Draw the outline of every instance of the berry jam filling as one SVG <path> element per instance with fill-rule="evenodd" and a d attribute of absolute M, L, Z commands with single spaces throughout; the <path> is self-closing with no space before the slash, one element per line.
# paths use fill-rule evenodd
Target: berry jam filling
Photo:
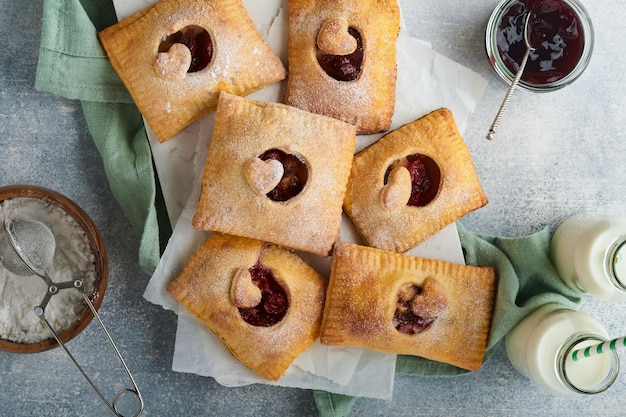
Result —
<path fill-rule="evenodd" d="M 281 321 L 286 313 L 289 305 L 287 294 L 281 286 L 276 280 L 271 270 L 263 265 L 258 261 L 249 271 L 251 275 L 253 283 L 261 290 L 262 296 L 261 302 L 257 306 L 249 308 L 239 308 L 239 311 L 244 321 L 254 326 L 269 327 Z"/>
<path fill-rule="evenodd" d="M 430 203 L 436 196 L 439 190 L 441 179 L 441 173 L 439 167 L 432 158 L 422 154 L 413 154 L 391 164 L 385 175 L 384 183 L 387 183 L 389 174 L 394 167 L 401 166 L 405 166 L 408 170 L 411 176 L 412 187 L 411 196 L 407 204 L 411 206 L 422 207 Z"/>
<path fill-rule="evenodd" d="M 278 149 L 271 149 L 264 152 L 259 158 L 262 160 L 267 160 L 272 159 L 280 161 L 283 165 L 284 173 L 278 185 L 266 195 L 270 200 L 281 202 L 286 201 L 294 197 L 300 193 L 304 187 L 308 179 L 308 168 L 304 161 L 294 155 L 290 154 Z"/>
<path fill-rule="evenodd" d="M 402 288 L 398 295 L 397 308 L 393 317 L 393 324 L 398 331 L 404 334 L 411 335 L 420 333 L 426 330 L 436 319 L 436 317 L 423 318 L 413 313 L 411 309 L 411 303 L 414 297 L 422 292 L 421 288 L 415 285 L 409 285 Z"/>
<path fill-rule="evenodd" d="M 326 54 L 318 49 L 317 54 L 318 62 L 323 70 L 331 77 L 339 81 L 352 81 L 356 80 L 361 72 L 364 52 L 362 39 L 360 33 L 354 28 L 350 27 L 347 32 L 357 40 L 357 47 L 355 51 L 347 55 L 338 55 Z"/>
<path fill-rule="evenodd" d="M 213 57 L 213 45 L 212 40 L 208 32 L 204 29 L 198 26 L 193 25 L 186 27 L 164 39 L 159 46 L 159 52 L 167 52 L 173 43 L 179 43 L 183 44 L 190 50 L 192 58 L 190 67 L 187 72 L 191 73 L 199 71 L 207 67 L 210 63 Z"/>
<path fill-rule="evenodd" d="M 529 42 L 534 49 L 531 53 L 521 79 L 530 84 L 546 84 L 556 82 L 571 73 L 581 59 L 584 47 L 584 35 L 582 25 L 574 10 L 563 0 L 521 0 L 515 2 L 505 11 L 497 28 L 497 47 L 502 60 L 511 73 L 516 73 L 526 51 L 526 45 L 524 39 L 524 27 L 527 16 L 531 14 L 529 22 L 530 28 Z"/>

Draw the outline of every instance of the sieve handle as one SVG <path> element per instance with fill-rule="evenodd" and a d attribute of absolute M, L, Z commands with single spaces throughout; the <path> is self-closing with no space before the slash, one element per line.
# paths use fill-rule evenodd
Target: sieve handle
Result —
<path fill-rule="evenodd" d="M 89 377 L 55 332 L 50 324 L 44 316 L 45 311 L 43 307 L 39 306 L 35 308 L 35 313 L 46 325 L 59 345 L 65 352 L 82 375 L 99 397 L 105 403 L 112 413 L 118 417 L 125 417 L 118 408 L 118 400 L 125 394 L 130 394 L 137 398 L 139 404 L 138 411 L 131 417 L 138 417 L 143 413 L 144 407 L 144 400 L 130 371 L 113 340 L 88 296 L 85 294 L 82 280 L 78 279 L 73 282 L 73 287 L 77 288 L 80 292 L 100 326 L 130 381 L 133 388 L 124 388 L 116 392 L 111 402 L 109 402 L 95 384 Z"/>

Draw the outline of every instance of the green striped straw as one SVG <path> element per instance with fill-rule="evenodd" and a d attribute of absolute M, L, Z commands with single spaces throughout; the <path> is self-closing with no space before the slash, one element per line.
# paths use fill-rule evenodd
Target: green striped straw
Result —
<path fill-rule="evenodd" d="M 606 352 L 608 350 L 614 351 L 615 349 L 626 347 L 626 336 L 621 337 L 607 341 L 600 344 L 589 346 L 585 348 L 574 350 L 570 358 L 574 361 L 578 361 L 578 360 Z"/>

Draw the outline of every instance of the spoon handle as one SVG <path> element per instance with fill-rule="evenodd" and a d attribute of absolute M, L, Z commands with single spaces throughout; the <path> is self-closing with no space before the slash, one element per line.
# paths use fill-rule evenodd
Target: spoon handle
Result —
<path fill-rule="evenodd" d="M 497 113 L 486 137 L 488 140 L 492 140 L 498 126 L 503 115 L 504 111 L 508 105 L 513 91 L 519 82 L 526 65 L 528 59 L 532 48 L 527 48 L 522 60 L 519 68 L 509 88 Z"/>
<path fill-rule="evenodd" d="M 531 24 L 530 26 L 531 13 L 528 13 L 525 18 L 524 27 L 523 38 L 526 46 L 526 50 L 519 67 L 499 109 L 486 137 L 488 140 L 492 140 L 501 119 L 504 111 L 507 107 L 514 89 L 518 84 L 525 69 L 530 53 L 534 49 L 531 44 L 530 37 L 530 32 Z"/>

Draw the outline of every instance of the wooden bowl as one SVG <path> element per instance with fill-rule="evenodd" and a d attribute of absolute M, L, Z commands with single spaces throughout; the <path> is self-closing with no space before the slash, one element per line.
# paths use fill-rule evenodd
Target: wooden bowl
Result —
<path fill-rule="evenodd" d="M 89 216 L 76 204 L 66 197 L 54 191 L 41 187 L 30 185 L 14 185 L 10 186 L 0 187 L 0 202 L 15 198 L 30 198 L 42 200 L 47 203 L 52 204 L 62 209 L 80 225 L 88 237 L 91 249 L 95 258 L 95 271 L 96 279 L 93 292 L 89 297 L 96 310 L 98 310 L 103 300 L 108 279 L 108 258 L 101 234 Z M 57 341 L 52 337 L 36 343 L 19 343 L 0 338 L 0 350 L 15 353 L 36 353 L 48 350 L 58 346 Z M 79 334 L 90 322 L 93 318 L 93 314 L 87 305 L 78 319 L 69 327 L 58 335 L 61 341 L 65 344 Z"/>

